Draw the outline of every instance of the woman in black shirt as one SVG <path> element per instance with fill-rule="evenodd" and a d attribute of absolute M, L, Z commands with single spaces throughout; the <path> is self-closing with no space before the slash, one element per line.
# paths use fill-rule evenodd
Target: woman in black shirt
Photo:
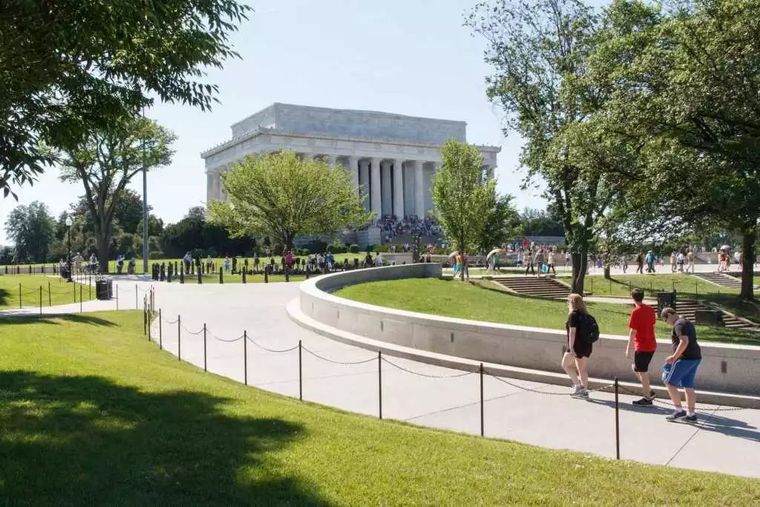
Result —
<path fill-rule="evenodd" d="M 572 396 L 588 397 L 588 359 L 592 352 L 592 344 L 582 338 L 580 331 L 582 327 L 583 314 L 588 314 L 582 295 L 573 293 L 568 296 L 568 318 L 566 322 L 567 342 L 566 351 L 563 356 L 562 367 L 568 375 L 573 383 Z"/>

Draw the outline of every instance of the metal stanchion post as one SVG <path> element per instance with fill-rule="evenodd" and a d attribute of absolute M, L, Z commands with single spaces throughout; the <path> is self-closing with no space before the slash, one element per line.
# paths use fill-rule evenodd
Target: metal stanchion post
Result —
<path fill-rule="evenodd" d="M 207 371 L 207 327 L 205 322 L 203 325 L 203 342 L 204 364 L 204 371 Z"/>
<path fill-rule="evenodd" d="M 178 315 L 177 323 L 178 343 L 178 361 L 181 361 L 181 317 L 182 316 Z"/>
<path fill-rule="evenodd" d="M 484 437 L 484 370 L 483 365 L 481 362 L 479 367 L 480 387 L 480 435 Z"/>
<path fill-rule="evenodd" d="M 161 351 L 162 349 L 162 311 L 159 307 L 159 345 Z"/>
<path fill-rule="evenodd" d="M 88 299 L 91 299 L 92 295 L 91 296 L 92 283 L 92 279 L 90 275 L 88 278 Z"/>
<path fill-rule="evenodd" d="M 302 340 L 299 340 L 298 345 L 298 354 L 299 376 L 299 400 L 303 400 L 302 393 Z"/>
<path fill-rule="evenodd" d="M 616 450 L 616 459 L 620 461 L 620 444 L 619 421 L 619 401 L 618 397 L 619 393 L 619 384 L 618 379 L 616 376 L 614 380 L 615 400 L 615 428 Z"/>
<path fill-rule="evenodd" d="M 120 309 L 119 308 L 119 286 L 117 283 L 116 288 L 116 310 Z"/>
<path fill-rule="evenodd" d="M 382 370 L 381 366 L 382 360 L 382 354 L 380 350 L 378 350 L 378 399 L 379 419 L 383 419 L 382 408 Z"/>
<path fill-rule="evenodd" d="M 22 286 L 20 282 L 19 284 L 19 309 L 23 308 L 22 307 Z"/>
<path fill-rule="evenodd" d="M 144 313 L 144 334 L 148 335 L 147 334 L 147 303 L 144 299 L 143 315 Z"/>
<path fill-rule="evenodd" d="M 43 307 L 42 298 L 42 286 L 40 286 L 39 289 L 39 299 L 40 315 L 42 315 L 42 305 Z"/>
<path fill-rule="evenodd" d="M 152 342 L 151 330 L 152 320 L 152 313 L 149 308 L 148 313 L 148 325 L 147 329 L 148 333 L 148 342 Z"/>
<path fill-rule="evenodd" d="M 138 286 L 139 285 L 135 284 L 135 305 L 136 309 L 138 305 Z"/>
<path fill-rule="evenodd" d="M 243 339 L 244 345 L 244 385 L 248 385 L 247 378 L 247 331 L 244 331 Z M 221 269 L 220 272 L 221 274 Z"/>
<path fill-rule="evenodd" d="M 83 293 L 82 285 L 80 283 L 79 287 L 80 291 L 79 297 L 80 295 L 80 314 L 83 310 L 83 303 L 82 299 Z"/>
<path fill-rule="evenodd" d="M 49 306 L 52 306 L 51 287 L 50 281 L 49 280 L 48 285 L 48 294 Z"/>

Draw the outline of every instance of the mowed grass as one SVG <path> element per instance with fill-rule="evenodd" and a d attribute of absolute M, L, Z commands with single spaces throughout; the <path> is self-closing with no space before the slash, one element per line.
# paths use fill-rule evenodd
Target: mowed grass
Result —
<path fill-rule="evenodd" d="M 80 301 L 80 289 L 82 301 L 87 301 L 95 298 L 94 280 L 91 290 L 87 284 L 67 283 L 59 277 L 27 275 L 19 276 L 1 275 L 0 280 L 0 309 L 17 309 L 21 307 L 40 307 L 40 288 L 42 288 L 41 297 L 43 306 L 68 304 L 72 304 Z"/>
<path fill-rule="evenodd" d="M 675 502 L 708 505 L 752 505 L 760 502 L 760 481 L 596 458 L 578 453 L 548 450 L 511 442 L 484 439 L 354 415 L 246 387 L 182 363 L 144 339 L 141 312 L 109 312 L 50 319 L 7 319 L 0 328 L 0 496 L 5 504 L 136 504 L 377 505 L 564 504 L 575 501 L 585 504 L 666 504 Z"/>
<path fill-rule="evenodd" d="M 524 297 L 506 293 L 493 282 L 485 281 L 465 283 L 455 280 L 444 280 L 427 278 L 372 282 L 350 286 L 336 291 L 334 295 L 366 303 L 412 311 L 458 318 L 564 330 L 567 317 L 567 304 L 563 301 Z M 611 304 L 589 303 L 589 310 L 597 320 L 602 334 L 628 335 L 628 322 L 631 306 L 627 304 Z M 698 326 L 698 339 L 760 345 L 760 333 L 702 326 Z M 658 338 L 668 339 L 672 330 L 659 320 L 656 329 Z"/>

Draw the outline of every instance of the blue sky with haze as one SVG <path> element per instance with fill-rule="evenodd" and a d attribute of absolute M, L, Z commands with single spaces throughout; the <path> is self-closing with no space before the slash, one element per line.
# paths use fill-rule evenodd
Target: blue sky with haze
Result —
<path fill-rule="evenodd" d="M 230 125 L 272 103 L 279 102 L 339 108 L 363 109 L 466 121 L 468 142 L 502 146 L 497 174 L 500 191 L 513 194 L 519 207 L 544 207 L 538 190 L 520 191 L 521 172 L 517 171 L 521 142 L 517 136 L 502 137 L 500 112 L 486 99 L 484 80 L 490 70 L 483 60 L 484 42 L 462 26 L 464 13 L 474 5 L 475 0 L 281 0 L 259 0 L 252 3 L 256 11 L 232 38 L 241 59 L 227 62 L 222 70 L 212 70 L 207 78 L 220 86 L 219 103 L 212 112 L 203 112 L 185 106 L 158 104 L 147 114 L 178 135 L 172 165 L 149 173 L 149 203 L 166 224 L 181 219 L 190 207 L 205 204 L 206 181 L 200 152 L 230 138 Z M 18 188 L 19 203 L 43 200 L 56 216 L 82 193 L 81 186 L 61 183 L 56 169 L 51 169 L 32 187 Z M 5 198 L 0 205 L 0 244 L 7 244 L 4 222 L 16 202 Z M 140 178 L 131 186 L 141 190 Z"/>

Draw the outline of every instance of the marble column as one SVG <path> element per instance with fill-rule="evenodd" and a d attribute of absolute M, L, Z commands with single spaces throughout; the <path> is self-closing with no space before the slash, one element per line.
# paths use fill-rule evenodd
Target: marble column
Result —
<path fill-rule="evenodd" d="M 359 172 L 358 165 L 359 161 L 358 157 L 350 156 L 347 159 L 347 169 L 353 189 L 357 189 L 359 186 Z"/>
<path fill-rule="evenodd" d="M 382 159 L 380 158 L 372 158 L 371 161 L 370 188 L 371 198 L 370 196 L 371 210 L 376 213 L 376 218 L 380 218 L 382 214 L 381 185 L 381 175 L 380 166 Z"/>
<path fill-rule="evenodd" d="M 392 185 L 391 162 L 388 161 L 381 163 L 381 181 L 382 215 L 393 215 Z"/>
<path fill-rule="evenodd" d="M 397 158 L 393 163 L 393 214 L 399 219 L 403 219 L 405 214 L 404 205 L 403 171 L 403 161 Z"/>
<path fill-rule="evenodd" d="M 360 194 L 365 211 L 370 209 L 369 204 L 368 196 L 370 184 L 369 172 L 369 160 L 365 159 L 359 161 L 360 190 Z"/>
<path fill-rule="evenodd" d="M 421 219 L 425 217 L 424 190 L 425 192 L 424 183 L 424 162 L 420 161 L 414 161 L 413 164 L 415 195 L 415 215 Z"/>

